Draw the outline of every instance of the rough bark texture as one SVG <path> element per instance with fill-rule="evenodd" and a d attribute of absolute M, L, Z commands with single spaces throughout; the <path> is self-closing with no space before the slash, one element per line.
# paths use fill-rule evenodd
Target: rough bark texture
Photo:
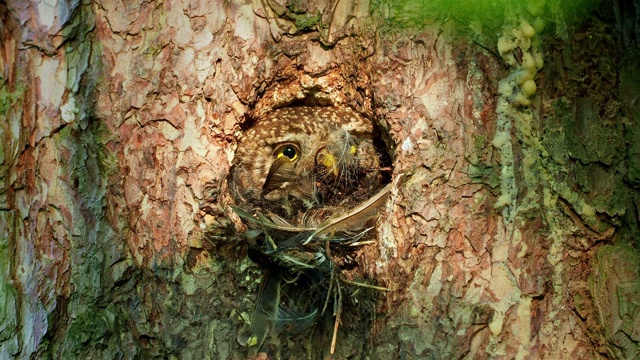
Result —
<path fill-rule="evenodd" d="M 393 159 L 394 188 L 378 227 L 378 242 L 357 254 L 361 272 L 390 290 L 386 295 L 369 292 L 345 302 L 350 317 L 339 330 L 335 358 L 415 359 L 422 358 L 633 358 L 640 356 L 640 122 L 639 2 L 606 1 L 586 17 L 556 1 L 483 13 L 480 20 L 419 2 L 357 1 L 268 1 L 240 2 L 168 0 L 161 2 L 63 0 L 48 2 L 8 1 L 0 10 L 0 358 L 188 358 L 242 359 L 257 353 L 238 344 L 237 337 L 248 325 L 261 272 L 247 257 L 242 235 L 234 229 L 225 180 L 233 161 L 236 138 L 252 114 L 304 100 L 355 108 L 372 119 L 382 131 Z M 326 358 L 334 325 L 330 320 L 309 331 L 319 336 L 271 339 L 264 349 L 270 358 Z"/>

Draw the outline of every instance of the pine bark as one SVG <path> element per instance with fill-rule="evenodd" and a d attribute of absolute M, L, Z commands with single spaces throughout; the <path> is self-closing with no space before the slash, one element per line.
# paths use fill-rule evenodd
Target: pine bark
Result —
<path fill-rule="evenodd" d="M 256 113 L 307 100 L 323 105 L 348 106 L 368 116 L 379 128 L 393 164 L 393 190 L 377 228 L 377 244 L 365 247 L 356 257 L 363 280 L 389 288 L 389 292 L 364 291 L 344 302 L 345 316 L 339 328 L 334 358 L 408 359 L 563 358 L 635 358 L 640 356 L 640 94 L 640 3 L 610 0 L 576 9 L 551 0 L 534 9 L 505 2 L 498 12 L 458 13 L 437 2 L 383 1 L 180 1 L 149 2 L 72 0 L 53 2 L 8 1 L 0 10 L 0 358 L 178 358 L 183 359 L 328 358 L 334 325 L 330 317 L 299 337 L 275 336 L 261 350 L 242 347 L 236 339 L 248 326 L 262 270 L 248 259 L 242 233 L 236 229 L 225 180 L 233 163 L 236 139 Z M 520 76 L 529 68 L 535 88 L 531 93 Z"/>

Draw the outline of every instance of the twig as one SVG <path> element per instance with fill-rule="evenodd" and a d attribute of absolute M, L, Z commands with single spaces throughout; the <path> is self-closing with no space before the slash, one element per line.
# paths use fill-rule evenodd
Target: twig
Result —
<path fill-rule="evenodd" d="M 375 289 L 375 290 L 387 292 L 390 291 L 388 288 L 372 285 L 361 283 L 351 281 L 344 279 L 342 279 L 340 280 L 348 284 L 362 287 L 366 288 Z"/>
<path fill-rule="evenodd" d="M 334 329 L 332 341 L 331 345 L 331 349 L 330 354 L 333 355 L 335 351 L 336 342 L 337 338 L 337 334 L 339 326 L 340 320 L 340 316 L 338 313 L 336 316 L 336 319 L 334 323 Z"/>
<path fill-rule="evenodd" d="M 336 273 L 332 270 L 331 272 L 330 279 L 329 287 L 325 301 L 325 303 L 323 307 L 322 314 L 325 312 L 328 305 L 334 283 L 334 273 Z"/>
<path fill-rule="evenodd" d="M 367 240 L 365 241 L 355 242 L 348 245 L 354 247 L 364 245 L 374 244 L 377 242 L 374 240 Z"/>
<path fill-rule="evenodd" d="M 334 329 L 332 341 L 331 346 L 330 354 L 333 355 L 335 351 L 335 349 L 337 338 L 337 334 L 340 322 L 342 306 L 342 295 L 341 288 L 339 284 L 340 283 L 336 283 L 336 287 L 338 291 L 338 299 L 336 313 L 336 318 L 334 324 Z"/>

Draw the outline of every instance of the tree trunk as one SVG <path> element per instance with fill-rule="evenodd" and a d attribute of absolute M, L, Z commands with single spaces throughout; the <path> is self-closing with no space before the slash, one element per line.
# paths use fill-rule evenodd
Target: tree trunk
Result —
<path fill-rule="evenodd" d="M 0 358 L 212 358 L 329 358 L 334 327 L 331 315 L 298 336 L 272 336 L 260 349 L 240 345 L 237 338 L 249 325 L 262 270 L 248 258 L 243 234 L 229 205 L 233 203 L 226 184 L 238 136 L 258 113 L 304 101 L 350 107 L 371 119 L 380 131 L 393 165 L 393 189 L 377 227 L 377 242 L 360 250 L 356 257 L 362 280 L 384 286 L 390 291 L 363 290 L 343 301 L 345 312 L 335 340 L 335 359 L 566 358 L 640 358 L 640 119 L 639 2 L 609 1 L 566 5 L 557 0 L 499 4 L 393 1 L 197 1 L 132 2 L 115 0 L 34 2 L 10 1 L 0 7 L 0 133 Z"/>

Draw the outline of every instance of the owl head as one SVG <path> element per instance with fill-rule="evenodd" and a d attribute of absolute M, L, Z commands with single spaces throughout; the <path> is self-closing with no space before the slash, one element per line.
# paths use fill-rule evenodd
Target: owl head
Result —
<path fill-rule="evenodd" d="M 362 186 L 370 187 L 376 182 L 379 165 L 379 156 L 373 144 L 374 129 L 370 121 L 354 111 L 342 108 L 299 106 L 274 110 L 256 121 L 255 126 L 247 130 L 239 140 L 235 163 L 231 173 L 231 183 L 237 198 L 244 202 L 252 202 L 261 201 L 288 206 L 293 201 L 298 201 L 308 208 L 318 205 L 337 205 Z"/>

